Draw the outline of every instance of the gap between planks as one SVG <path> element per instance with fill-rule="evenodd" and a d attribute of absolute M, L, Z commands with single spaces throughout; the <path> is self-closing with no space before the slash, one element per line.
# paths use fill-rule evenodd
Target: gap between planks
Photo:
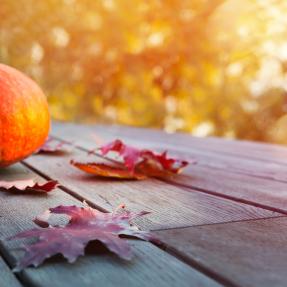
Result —
<path fill-rule="evenodd" d="M 235 221 L 223 222 L 214 223 L 197 225 L 181 227 L 177 227 L 158 229 L 154 229 L 153 232 L 157 232 L 175 230 L 182 230 L 192 228 L 202 227 L 206 227 L 216 225 L 227 225 L 233 223 L 250 222 L 266 220 L 282 218 L 287 218 L 287 216 L 283 215 L 279 216 L 269 217 L 250 219 L 244 219 Z"/>
<path fill-rule="evenodd" d="M 170 182 L 167 180 L 162 180 L 163 182 L 173 184 L 171 185 L 177 186 L 183 188 L 187 190 L 196 190 L 196 191 L 216 196 L 222 198 L 241 203 L 260 208 L 275 212 L 280 213 L 284 215 L 287 215 L 287 211 L 286 210 L 271 206 L 259 203 L 254 201 L 248 200 L 242 198 L 238 198 L 233 196 L 206 189 L 195 187 L 197 186 L 181 184 L 177 182 Z"/>
<path fill-rule="evenodd" d="M 81 203 L 86 202 L 89 206 L 94 208 L 102 212 L 106 213 L 110 212 L 108 210 L 104 208 L 90 200 L 71 190 L 60 184 L 57 188 L 60 189 L 66 193 L 70 195 L 81 202 Z M 53 180 L 52 178 L 48 176 L 44 173 L 40 171 L 24 161 L 21 161 L 21 165 L 22 164 L 30 170 L 47 180 Z"/>
<path fill-rule="evenodd" d="M 165 238 L 167 246 L 176 253 L 178 252 L 194 259 L 198 262 L 205 262 L 211 270 L 212 269 L 218 273 L 223 274 L 230 280 L 242 286 L 286 286 L 286 245 L 287 239 L 285 230 L 287 226 L 287 218 L 265 219 L 254 221 L 207 226 L 163 231 L 156 232 L 161 237 Z"/>
<path fill-rule="evenodd" d="M 13 263 L 14 259 L 7 249 L 4 246 L 1 240 L 0 241 L 0 255 L 2 255 L 2 257 L 10 271 L 13 275 L 17 283 L 12 282 L 17 285 L 8 285 L 6 284 L 2 286 L 0 282 L 0 286 L 3 287 L 16 287 L 20 286 L 27 287 L 32 287 L 31 282 L 27 276 L 26 277 L 26 272 L 25 274 L 17 272 L 17 273 L 12 271 L 13 267 L 11 263 L 12 261 Z M 1 277 L 1 280 L 3 280 L 3 277 Z M 18 282 L 18 286 L 17 284 Z"/>
<path fill-rule="evenodd" d="M 6 286 L 13 287 L 18 287 L 23 286 L 22 282 L 21 282 L 20 278 L 18 278 L 17 274 L 13 273 L 9 264 L 9 263 L 3 255 L 1 258 L 2 249 L 2 245 L 0 240 L 0 280 L 1 278 L 0 285 L 2 287 L 8 287 Z M 6 285 L 1 285 L 4 283 Z"/>

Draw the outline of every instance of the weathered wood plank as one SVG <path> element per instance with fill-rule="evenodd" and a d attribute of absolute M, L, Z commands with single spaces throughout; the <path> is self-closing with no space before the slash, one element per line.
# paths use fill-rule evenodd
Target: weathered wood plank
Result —
<path fill-rule="evenodd" d="M 65 187 L 79 195 L 84 199 L 92 202 L 109 210 L 119 204 L 124 203 L 134 211 L 145 210 L 153 212 L 147 217 L 142 219 L 138 224 L 142 227 L 154 230 L 155 229 L 178 227 L 207 224 L 267 217 L 278 216 L 278 214 L 259 208 L 220 198 L 210 195 L 191 190 L 182 189 L 155 179 L 150 179 L 143 181 L 111 180 L 98 178 L 94 176 L 86 174 L 68 164 L 71 158 L 79 158 L 83 160 L 91 160 L 91 157 L 86 156 L 87 153 L 81 150 L 75 149 L 72 155 L 58 156 L 35 155 L 28 158 L 25 162 L 34 168 L 44 173 L 48 176 L 59 181 Z"/>
<path fill-rule="evenodd" d="M 47 262 L 42 267 L 25 269 L 19 276 L 26 282 L 27 286 L 60 286 L 99 286 L 118 286 L 119 282 L 124 286 L 220 286 L 216 282 L 212 280 L 158 248 L 151 244 L 146 242 L 132 240 L 131 242 L 135 255 L 134 259 L 128 263 L 110 254 L 105 253 L 95 254 L 90 253 L 86 256 L 80 258 L 75 264 L 71 265 L 60 259 Z M 15 250 L 20 246 L 21 241 L 7 241 L 3 239 L 11 236 L 20 231 L 29 229 L 33 227 L 32 219 L 37 215 L 41 213 L 47 208 L 62 204 L 71 205 L 80 203 L 77 200 L 59 189 L 48 196 L 42 196 L 15 194 L 0 192 L 0 226 L 1 250 L 5 252 L 5 256 L 11 265 L 15 265 L 15 260 L 21 256 L 19 250 Z M 0 175 L 1 179 L 8 180 L 21 177 L 26 178 L 31 176 L 36 177 L 38 176 L 18 164 L 9 168 L 0 170 Z"/>
<path fill-rule="evenodd" d="M 15 276 L 10 269 L 6 264 L 4 260 L 3 260 L 0 255 L 0 287 L 19 287 L 23 285 L 17 280 Z"/>
<path fill-rule="evenodd" d="M 224 153 L 224 151 L 219 152 L 206 148 L 201 145 L 195 145 L 187 140 L 185 141 L 178 140 L 178 134 L 164 134 L 164 136 L 155 140 L 151 141 L 152 136 L 148 137 L 146 131 L 142 134 L 137 130 L 137 136 L 133 135 L 134 128 L 128 133 L 127 128 L 123 128 L 124 132 L 122 134 L 119 127 L 115 132 L 113 127 L 104 129 L 99 126 L 88 126 L 68 124 L 66 125 L 55 123 L 53 126 L 53 134 L 58 135 L 58 136 L 64 133 L 66 138 L 76 142 L 80 145 L 84 144 L 88 148 L 92 149 L 95 145 L 95 139 L 97 138 L 103 142 L 107 142 L 116 138 L 120 138 L 129 144 L 144 148 L 151 148 L 157 150 L 168 150 L 172 155 L 187 159 L 188 160 L 196 160 L 198 164 L 208 167 L 259 177 L 287 182 L 287 166 L 283 164 L 277 163 L 272 161 L 272 157 L 267 161 L 264 162 L 236 155 L 228 154 Z M 184 135 L 191 140 L 193 140 L 192 136 Z M 81 138 L 75 136 L 79 133 L 81 134 Z M 222 139 L 223 144 L 224 146 L 226 140 Z M 245 146 L 246 142 L 242 142 L 242 146 Z M 287 148 L 280 148 L 283 149 L 287 152 Z M 209 138 L 200 140 L 205 140 L 209 141 Z"/>
<path fill-rule="evenodd" d="M 246 287 L 277 287 L 287 286 L 286 270 L 287 266 L 287 217 L 280 218 L 231 223 L 181 229 L 168 230 L 156 232 L 159 236 L 169 247 L 169 249 L 188 257 L 197 262 L 225 277 L 235 284 Z"/>
<path fill-rule="evenodd" d="M 194 166 L 194 168 L 190 167 L 186 170 L 188 174 L 179 176 L 179 177 L 172 179 L 172 183 L 176 183 L 181 186 L 185 186 L 191 188 L 197 188 L 211 193 L 225 196 L 252 204 L 276 210 L 285 213 L 287 212 L 287 185 L 284 183 L 266 179 L 250 177 L 244 175 L 212 169 L 201 166 Z"/>
<path fill-rule="evenodd" d="M 263 206 L 280 210 L 287 213 L 287 184 L 274 179 L 286 180 L 287 174 L 287 168 L 278 164 L 260 162 L 232 157 L 227 157 L 221 154 L 210 153 L 206 156 L 204 151 L 194 153 L 190 152 L 185 147 L 182 151 L 182 142 L 177 142 L 179 143 L 170 149 L 172 153 L 182 158 L 189 159 L 196 158 L 199 164 L 188 166 L 182 175 L 172 178 L 170 182 L 183 186 L 204 190 L 213 193 L 256 204 Z M 94 145 L 92 138 L 91 127 L 79 126 L 74 126 L 71 124 L 66 127 L 56 125 L 56 135 L 69 140 L 75 140 L 75 135 L 81 133 L 81 137 L 78 144 L 88 149 L 92 149 Z M 153 146 L 155 143 L 145 142 L 140 140 L 140 136 L 131 138 L 131 135 L 127 138 L 127 142 L 143 147 Z M 100 136 L 106 140 L 110 140 L 114 137 L 107 133 L 102 132 Z M 166 148 L 166 143 L 161 144 Z M 272 178 L 272 179 L 268 178 L 268 174 Z M 235 165 L 238 161 L 238 166 Z"/>
<path fill-rule="evenodd" d="M 177 146 L 205 151 L 212 152 L 219 152 L 222 154 L 261 161 L 266 162 L 278 163 L 283 165 L 287 165 L 287 148 L 279 145 L 262 143 L 257 142 L 232 140 L 213 137 L 202 138 L 196 137 L 183 133 L 179 133 L 169 134 L 159 130 L 121 126 L 85 125 L 55 122 L 53 126 L 53 133 L 61 132 L 62 128 L 69 130 L 81 129 L 88 132 L 89 134 L 99 138 L 107 136 L 108 134 L 113 138 L 119 137 L 120 138 L 126 138 L 137 139 L 149 143 L 164 143 L 173 146 Z M 76 142 L 81 141 L 79 137 Z"/>
<path fill-rule="evenodd" d="M 149 129 L 119 126 L 113 126 L 109 127 L 101 125 L 97 127 L 98 132 L 107 130 L 108 128 L 110 134 L 126 136 L 130 136 L 131 135 L 136 138 L 144 138 L 148 140 L 163 142 L 174 144 L 180 143 L 186 147 L 196 147 L 204 150 L 208 150 L 218 152 L 225 154 L 235 155 L 241 157 L 245 157 L 251 159 L 256 159 L 261 161 L 276 162 L 286 165 L 287 163 L 287 147 L 274 144 L 255 142 L 240 140 L 241 141 L 213 137 L 201 138 L 197 137 L 193 137 L 187 134 L 183 133 L 168 134 L 162 131 Z"/>

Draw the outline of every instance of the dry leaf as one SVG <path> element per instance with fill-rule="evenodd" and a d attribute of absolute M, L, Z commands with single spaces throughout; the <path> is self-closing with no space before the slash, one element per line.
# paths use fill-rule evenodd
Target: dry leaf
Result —
<path fill-rule="evenodd" d="M 10 191 L 15 192 L 13 191 L 24 192 L 22 191 L 29 192 L 27 191 L 34 192 L 39 192 L 46 193 L 50 192 L 56 188 L 58 184 L 58 182 L 53 180 L 42 183 L 35 182 L 33 179 L 24 179 L 26 180 L 6 181 L 0 181 L 0 189 L 4 189 L 6 191 Z"/>
<path fill-rule="evenodd" d="M 84 255 L 84 251 L 87 244 L 91 241 L 97 240 L 103 243 L 108 249 L 122 258 L 128 260 L 132 259 L 132 252 L 127 240 L 119 237 L 121 235 L 131 236 L 146 240 L 151 240 L 155 238 L 148 232 L 142 231 L 135 226 L 131 225 L 131 220 L 147 214 L 148 212 L 133 213 L 129 211 L 124 210 L 120 213 L 115 212 L 111 213 L 104 213 L 90 207 L 66 206 L 59 206 L 54 208 L 51 208 L 42 215 L 36 218 L 35 222 L 39 225 L 48 228 L 37 228 L 19 233 L 9 239 L 31 238 L 36 237 L 38 241 L 29 245 L 24 245 L 25 254 L 21 261 L 16 266 L 15 271 L 19 271 L 31 265 L 37 267 L 46 259 L 57 254 L 61 254 L 71 263 L 75 262 L 80 255 Z M 49 225 L 48 221 L 50 213 L 55 214 L 66 214 L 69 218 L 69 222 L 64 226 L 55 226 Z"/>
<path fill-rule="evenodd" d="M 76 161 L 71 161 L 71 164 L 80 169 L 88 173 L 100 176 L 125 179 L 143 179 L 149 177 L 165 177 L 180 173 L 183 168 L 188 165 L 187 161 L 167 157 L 167 151 L 159 154 L 147 149 L 142 149 L 142 150 L 126 145 L 121 140 L 117 140 L 105 145 L 98 149 L 103 157 L 111 160 L 104 164 L 99 160 L 85 163 Z M 108 157 L 109 152 L 114 152 L 119 156 L 119 160 L 112 159 Z M 89 152 L 89 154 L 96 154 L 96 150 L 94 150 Z"/>
<path fill-rule="evenodd" d="M 38 149 L 36 153 L 51 154 L 59 154 L 71 152 L 73 146 L 72 143 L 65 142 L 56 140 L 50 137 L 49 137 L 43 145 Z"/>
<path fill-rule="evenodd" d="M 99 162 L 99 163 L 94 162 L 88 163 L 82 163 L 75 161 L 71 160 L 71 164 L 81 170 L 87 173 L 103 177 L 108 177 L 124 179 L 139 179 L 137 180 L 145 179 L 147 176 L 138 172 L 132 172 L 127 169 L 124 165 L 120 164 L 116 165 L 110 164 L 109 165 L 104 163 Z"/>

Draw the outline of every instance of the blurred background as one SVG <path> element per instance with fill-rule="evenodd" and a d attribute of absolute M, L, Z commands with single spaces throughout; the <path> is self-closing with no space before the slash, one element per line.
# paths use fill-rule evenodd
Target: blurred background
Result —
<path fill-rule="evenodd" d="M 214 135 L 218 136 L 287 144 L 287 1 L 263 0 L 44 0 L 0 0 L 0 62 L 16 67 L 29 75 L 39 83 L 47 94 L 53 118 L 58 120 L 128 125 L 161 128 L 168 132 L 183 131 L 199 136 Z"/>

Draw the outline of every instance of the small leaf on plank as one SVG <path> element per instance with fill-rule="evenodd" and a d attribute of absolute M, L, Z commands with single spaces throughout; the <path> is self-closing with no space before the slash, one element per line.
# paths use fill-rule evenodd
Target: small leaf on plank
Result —
<path fill-rule="evenodd" d="M 46 140 L 46 142 L 35 152 L 38 154 L 53 154 L 57 155 L 71 152 L 73 148 L 73 144 L 71 143 L 60 141 L 54 139 L 50 137 Z"/>
<path fill-rule="evenodd" d="M 24 179 L 26 180 L 6 181 L 0 181 L 0 189 L 11 192 L 32 192 L 47 193 L 52 191 L 58 186 L 58 182 L 53 180 L 48 181 L 44 183 L 40 183 L 36 182 L 32 179 Z"/>
<path fill-rule="evenodd" d="M 88 155 L 95 154 L 110 160 L 110 161 L 103 164 L 98 160 L 87 162 L 71 161 L 71 164 L 80 169 L 88 173 L 100 176 L 124 179 L 144 179 L 148 177 L 155 177 L 162 178 L 172 176 L 179 173 L 188 165 L 188 161 L 175 159 L 167 156 L 167 152 L 157 153 L 147 149 L 138 149 L 125 144 L 120 140 L 118 139 L 95 150 L 90 151 Z M 108 156 L 110 152 L 115 152 L 119 157 L 115 159 Z M 98 150 L 101 154 L 96 154 Z"/>
<path fill-rule="evenodd" d="M 138 172 L 132 172 L 127 169 L 123 164 L 113 165 L 100 162 L 94 162 L 88 163 L 90 162 L 83 163 L 72 160 L 70 163 L 74 166 L 83 171 L 87 173 L 92 174 L 97 176 L 114 178 L 123 179 L 135 179 L 139 180 L 147 178 L 145 177 L 147 176 Z"/>
<path fill-rule="evenodd" d="M 144 240 L 155 240 L 157 239 L 148 232 L 139 230 L 136 226 L 132 225 L 130 221 L 149 213 L 144 211 L 137 213 L 130 212 L 124 209 L 119 213 L 117 211 L 110 213 L 104 213 L 90 207 L 66 206 L 61 205 L 54 208 L 51 208 L 42 215 L 37 217 L 35 221 L 38 225 L 47 228 L 36 228 L 18 233 L 9 239 L 19 239 L 36 237 L 39 240 L 35 243 L 24 245 L 25 255 L 18 263 L 13 271 L 19 271 L 31 265 L 36 267 L 43 263 L 45 259 L 57 254 L 61 254 L 71 263 L 75 262 L 80 255 L 84 255 L 86 245 L 91 241 L 97 240 L 101 242 L 112 252 L 124 259 L 129 260 L 132 258 L 132 251 L 127 240 L 120 237 L 122 235 L 135 237 Z M 48 221 L 50 214 L 63 214 L 69 216 L 69 221 L 65 226 L 54 225 L 50 225 Z"/>

